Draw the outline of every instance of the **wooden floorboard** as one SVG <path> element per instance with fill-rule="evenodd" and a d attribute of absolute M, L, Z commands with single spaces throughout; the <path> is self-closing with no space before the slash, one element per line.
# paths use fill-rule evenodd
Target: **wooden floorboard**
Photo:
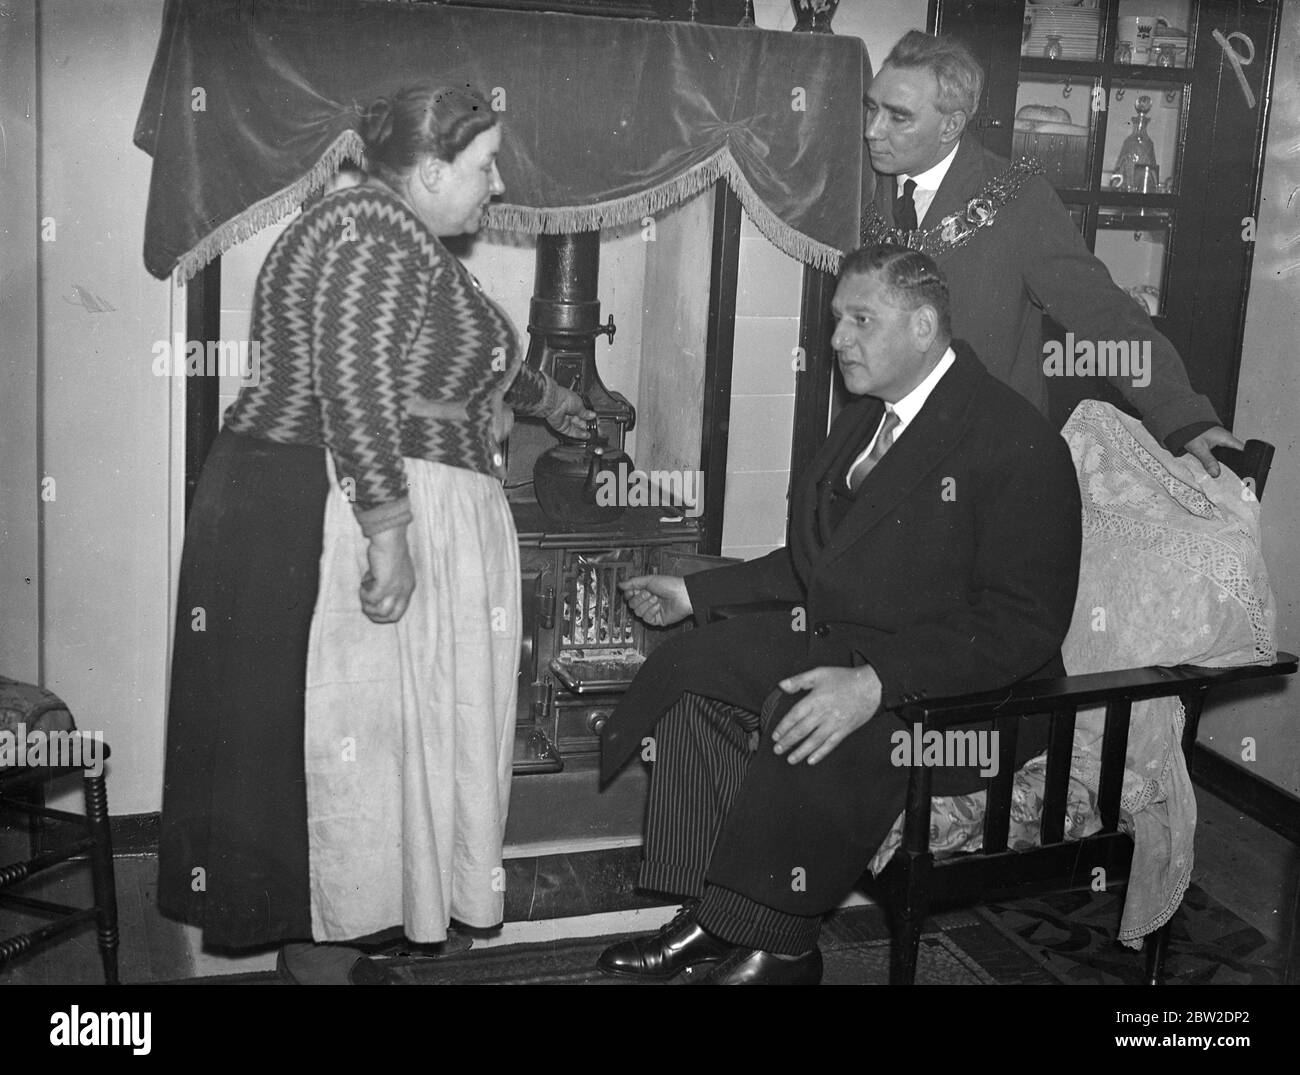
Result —
<path fill-rule="evenodd" d="M 1198 817 L 1193 878 L 1206 892 L 1270 939 L 1284 944 L 1288 942 L 1295 924 L 1288 921 L 1300 868 L 1300 849 L 1272 831 L 1201 789 L 1197 789 Z"/>

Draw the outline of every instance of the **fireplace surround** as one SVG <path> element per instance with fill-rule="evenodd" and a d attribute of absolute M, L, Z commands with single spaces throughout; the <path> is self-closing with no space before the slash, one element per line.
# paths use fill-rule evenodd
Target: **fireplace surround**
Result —
<path fill-rule="evenodd" d="M 233 35 L 206 5 L 170 0 L 165 35 L 137 130 L 137 142 L 155 157 L 145 262 L 158 275 L 175 267 L 185 277 L 188 338 L 220 337 L 221 250 L 290 209 L 351 150 L 350 129 L 319 125 L 319 99 L 364 98 L 377 79 L 364 66 L 369 41 L 397 41 L 423 56 L 449 35 L 466 43 L 451 65 L 485 87 L 508 83 L 507 141 L 520 155 L 502 162 L 508 190 L 519 199 L 493 212 L 493 227 L 539 235 L 528 360 L 589 394 L 602 440 L 621 449 L 634 429 L 649 447 L 638 465 L 654 464 L 665 443 L 696 455 L 706 494 L 699 518 L 661 507 L 633 507 L 607 523 L 566 528 L 545 517 L 528 485 L 536 460 L 558 440 L 543 424 L 521 420 L 510 437 L 507 488 L 521 544 L 525 632 L 521 662 L 512 841 L 624 838 L 638 832 L 645 771 L 632 766 L 606 790 L 595 787 L 599 730 L 637 666 L 665 634 L 634 621 L 616 596 L 618 579 L 651 571 L 686 573 L 721 548 L 742 205 L 772 244 L 805 261 L 799 342 L 809 359 L 797 382 L 792 475 L 807 460 L 826 426 L 831 384 L 828 267 L 856 239 L 861 167 L 861 88 L 870 74 L 861 42 L 750 30 L 615 20 L 343 2 L 337 8 L 358 10 L 356 25 L 316 26 L 294 0 L 265 0 Z M 599 228 L 652 226 L 665 208 L 698 194 L 711 205 L 711 222 L 698 238 L 697 270 L 709 296 L 699 343 L 691 348 L 701 365 L 691 436 L 676 436 L 685 420 L 656 413 L 679 386 L 673 376 L 653 369 L 635 400 L 606 387 L 599 369 L 618 326 L 600 320 Z M 263 100 L 285 74 L 257 67 L 264 44 L 283 63 L 303 65 L 281 99 L 290 107 L 303 84 L 318 90 L 312 112 L 297 111 L 304 133 L 291 160 L 278 142 L 264 159 L 244 154 L 238 122 L 225 131 L 221 145 L 247 168 L 240 190 L 267 191 L 255 205 L 219 204 L 224 161 L 202 142 L 212 127 L 192 123 L 188 99 L 173 102 L 172 64 L 221 66 L 233 40 L 244 52 L 242 80 L 209 87 L 209 99 L 237 111 L 248 88 Z M 591 56 L 575 69 L 589 78 L 616 39 L 639 48 L 642 62 L 686 88 L 675 105 L 634 85 L 625 103 L 626 62 L 599 87 L 558 83 L 546 57 Z M 218 424 L 216 383 L 196 378 L 187 384 L 186 463 L 188 495 Z M 669 114 L 674 168 L 636 171 L 650 144 L 649 115 Z M 351 76 L 314 66 L 313 49 L 329 56 L 331 34 L 341 35 L 362 59 Z M 815 102 L 806 115 L 791 108 L 790 70 L 811 72 L 796 88 Z M 595 96 L 604 108 L 573 129 L 574 103 Z M 662 340 L 641 346 L 642 369 L 664 360 Z M 660 272 L 647 304 L 668 300 L 672 274 Z M 809 143 L 825 150 L 801 188 Z M 389 82 L 406 62 L 384 44 Z M 546 88 L 544 110 L 515 75 Z M 628 129 L 642 138 L 622 163 Z M 841 61 L 833 76 L 823 71 L 829 51 Z M 184 215 L 197 203 L 210 207 L 202 220 Z M 185 200 L 174 219 L 166 190 Z M 806 182 L 822 195 L 809 202 Z M 600 154 L 612 166 L 592 169 Z"/>

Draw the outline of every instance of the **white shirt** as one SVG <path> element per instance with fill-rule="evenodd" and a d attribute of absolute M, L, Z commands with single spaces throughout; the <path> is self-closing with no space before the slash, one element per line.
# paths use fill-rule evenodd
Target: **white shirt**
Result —
<path fill-rule="evenodd" d="M 940 162 L 924 172 L 913 176 L 903 173 L 897 175 L 898 193 L 902 195 L 904 184 L 909 177 L 917 184 L 913 194 L 913 199 L 916 209 L 918 227 L 920 227 L 939 187 L 947 174 L 959 145 L 955 145 L 949 154 Z"/>
<path fill-rule="evenodd" d="M 955 353 L 950 345 L 939 362 L 927 377 L 902 399 L 892 404 L 886 402 L 886 413 L 890 410 L 897 414 L 899 421 L 894 430 L 894 439 L 895 443 L 922 408 L 938 382 L 955 361 Z M 877 440 L 884 423 L 883 415 L 874 435 L 864 451 L 858 455 L 846 473 L 845 482 L 849 485 L 848 478 L 863 460 L 869 455 Z"/>

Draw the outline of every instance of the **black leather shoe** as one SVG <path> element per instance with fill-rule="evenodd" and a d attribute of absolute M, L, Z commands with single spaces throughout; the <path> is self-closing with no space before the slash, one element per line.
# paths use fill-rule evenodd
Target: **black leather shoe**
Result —
<path fill-rule="evenodd" d="M 810 952 L 795 959 L 783 959 L 762 950 L 737 948 L 702 975 L 696 984 L 733 985 L 819 985 L 824 971 L 821 951 L 815 948 Z"/>
<path fill-rule="evenodd" d="M 673 919 L 655 933 L 620 942 L 606 949 L 598 959 L 598 968 L 606 973 L 643 978 L 670 979 L 688 967 L 717 962 L 733 950 L 733 946 L 709 934 L 695 922 L 693 905 L 683 907 Z"/>

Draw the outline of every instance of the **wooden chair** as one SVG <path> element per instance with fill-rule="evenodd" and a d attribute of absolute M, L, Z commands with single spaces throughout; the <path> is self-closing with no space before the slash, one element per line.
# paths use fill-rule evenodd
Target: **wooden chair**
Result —
<path fill-rule="evenodd" d="M 1195 739 L 1197 724 L 1207 693 L 1214 685 L 1250 678 L 1295 674 L 1298 658 L 1281 652 L 1273 665 L 1228 668 L 1150 667 L 1041 680 L 998 691 L 912 703 L 901 708 L 904 720 L 927 731 L 991 720 L 999 734 L 1000 770 L 988 781 L 982 851 L 937 858 L 929 850 L 931 768 L 912 768 L 905 811 L 903 843 L 879 879 L 894 917 L 890 984 L 913 984 L 921 929 L 928 914 L 937 909 L 1089 886 L 1096 868 L 1104 869 L 1108 884 L 1127 877 L 1133 849 L 1131 837 L 1118 829 L 1130 713 L 1134 701 L 1177 695 L 1183 702 L 1187 716 L 1182 744 L 1185 755 Z M 1032 714 L 1051 721 L 1040 846 L 1025 850 L 1007 849 L 1013 785 L 1017 717 Z M 1102 705 L 1106 706 L 1098 803 L 1102 831 L 1079 840 L 1064 840 L 1064 820 L 1077 710 Z M 1168 922 L 1147 942 L 1147 982 L 1158 985 L 1169 932 Z"/>
<path fill-rule="evenodd" d="M 100 744 L 99 763 L 83 754 L 79 764 L 0 764 L 0 810 L 17 812 L 29 819 L 30 858 L 0 867 L 0 904 L 55 919 L 49 924 L 12 937 L 0 938 L 0 966 L 36 949 L 68 937 L 93 919 L 107 985 L 119 985 L 117 952 L 119 943 L 113 855 L 102 763 L 109 755 L 108 745 Z M 65 704 L 45 689 L 0 677 L 0 730 L 16 737 L 21 724 L 24 737 L 35 731 L 45 738 L 53 732 L 73 732 L 74 724 Z M 83 908 L 19 895 L 11 890 L 50 868 L 83 854 L 90 860 L 94 904 Z M 46 807 L 44 789 L 50 781 L 76 772 L 82 776 L 86 807 L 85 816 Z M 77 838 L 56 850 L 43 847 L 43 822 L 51 820 L 74 825 Z"/>
<path fill-rule="evenodd" d="M 1132 838 L 1118 829 L 1129 720 L 1134 701 L 1177 695 L 1187 714 L 1181 748 L 1190 758 L 1208 691 L 1221 683 L 1296 673 L 1297 656 L 1280 652 L 1272 665 L 1225 668 L 1149 667 L 1025 682 L 1006 690 L 911 702 L 898 710 L 908 725 L 920 724 L 924 732 L 989 720 L 999 733 L 1000 767 L 987 782 L 982 851 L 936 858 L 929 849 L 932 771 L 925 767 L 912 768 L 904 818 L 903 843 L 879 878 L 867 886 L 881 893 L 894 918 L 890 984 L 913 984 L 922 925 L 932 910 L 1052 891 L 1088 887 L 1097 867 L 1104 869 L 1107 882 L 1127 878 L 1133 850 Z M 1017 717 L 1032 714 L 1050 722 L 1040 846 L 1025 850 L 1007 849 L 1013 786 Z M 1064 840 L 1064 825 L 1076 713 L 1081 709 L 1106 706 L 1097 807 L 1102 830 L 1082 839 Z M 1244 451 L 1216 450 L 1217 457 L 1262 494 L 1274 451 L 1266 442 L 1251 440 Z M 1171 924 L 1167 923 L 1146 941 L 1147 984 L 1159 984 Z M 1291 817 L 1300 804 L 1292 797 Z"/>

